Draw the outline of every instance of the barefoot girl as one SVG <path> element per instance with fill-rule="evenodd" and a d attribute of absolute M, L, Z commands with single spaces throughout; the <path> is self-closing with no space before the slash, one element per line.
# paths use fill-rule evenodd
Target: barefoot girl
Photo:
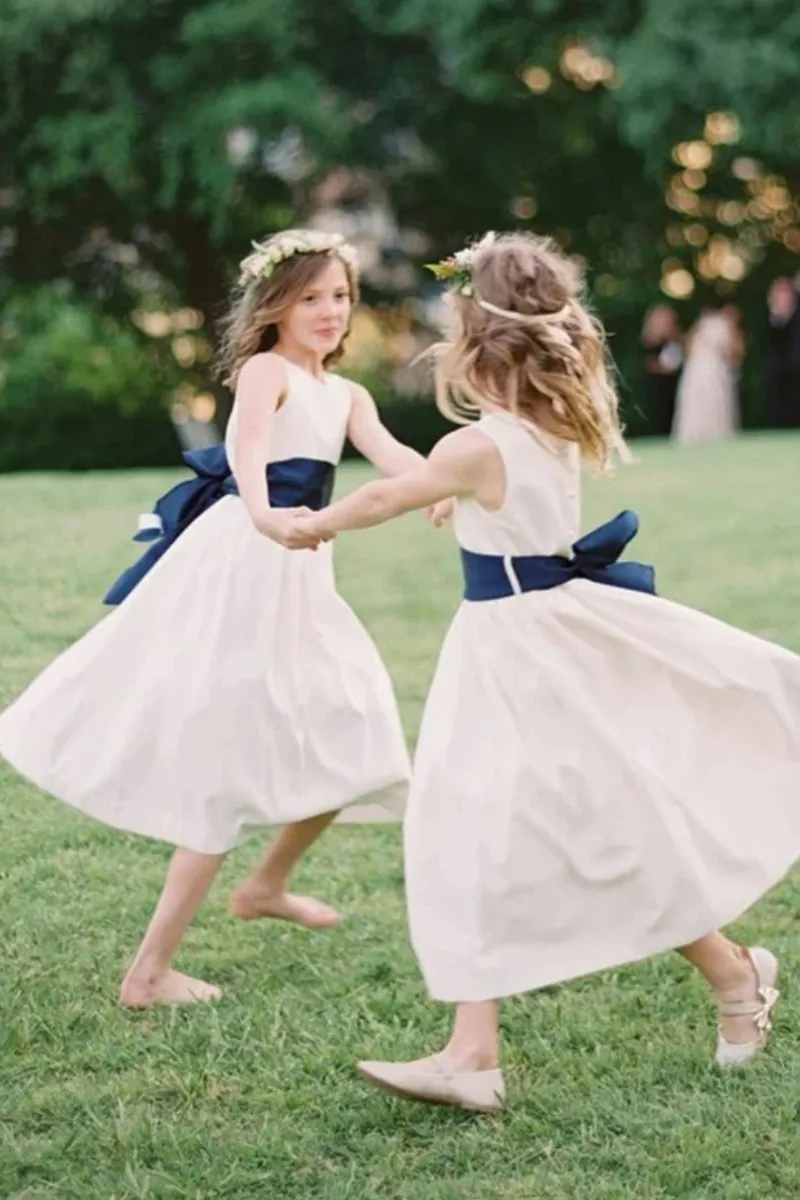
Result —
<path fill-rule="evenodd" d="M 651 569 L 617 559 L 637 527 L 629 512 L 579 540 L 579 460 L 604 468 L 621 445 L 615 395 L 606 372 L 601 331 L 583 306 L 577 268 L 546 240 L 515 234 L 485 240 L 440 268 L 450 279 L 460 332 L 438 357 L 440 396 L 452 416 L 455 401 L 480 413 L 478 424 L 445 437 L 424 467 L 396 481 L 373 483 L 293 528 L 310 538 L 371 526 L 455 494 L 455 529 L 464 562 L 465 598 L 446 639 L 424 715 L 406 821 L 406 872 L 411 937 L 432 997 L 457 1005 L 453 1034 L 443 1053 L 411 1063 L 364 1063 L 361 1070 L 373 1083 L 402 1096 L 479 1110 L 496 1110 L 504 1097 L 498 1052 L 498 999 L 676 949 L 707 978 L 720 1009 L 718 1064 L 742 1064 L 764 1046 L 776 998 L 777 960 L 767 949 L 740 947 L 715 930 L 736 918 L 777 882 L 800 855 L 800 657 L 698 613 L 654 596 Z"/>
<path fill-rule="evenodd" d="M 237 394 L 224 446 L 188 456 L 198 475 L 162 498 L 151 521 L 160 534 L 143 558 L 116 583 L 106 600 L 122 605 L 60 656 L 0 718 L 0 749 L 9 762 L 39 786 L 110 825 L 177 845 L 149 930 L 122 985 L 121 1001 L 135 1007 L 217 998 L 218 988 L 171 970 L 172 958 L 229 850 L 264 826 L 283 826 L 256 872 L 234 895 L 231 907 L 240 918 L 276 917 L 308 926 L 331 926 L 339 918 L 331 907 L 287 892 L 288 878 L 300 858 L 342 808 L 407 780 L 407 753 L 389 677 L 368 635 L 336 591 L 329 548 L 293 531 L 291 516 L 326 504 L 346 435 L 386 475 L 406 471 L 424 461 L 389 435 L 364 389 L 325 369 L 339 361 L 357 291 L 354 251 L 335 236 L 300 231 L 271 238 L 244 261 L 222 351 L 222 366 Z"/>

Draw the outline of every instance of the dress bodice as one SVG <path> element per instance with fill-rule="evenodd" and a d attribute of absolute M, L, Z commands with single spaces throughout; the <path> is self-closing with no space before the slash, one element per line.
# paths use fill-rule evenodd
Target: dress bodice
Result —
<path fill-rule="evenodd" d="M 352 397 L 350 385 L 343 377 L 328 373 L 320 380 L 288 360 L 284 360 L 286 365 L 287 387 L 285 396 L 275 415 L 271 439 L 269 462 L 274 463 L 296 458 L 319 460 L 336 465 L 340 460 L 346 436 Z M 235 402 L 225 435 L 226 454 L 234 476 L 236 472 L 235 451 L 238 411 Z"/>
<path fill-rule="evenodd" d="M 543 555 L 568 554 L 580 531 L 580 459 L 578 446 L 552 438 L 530 423 L 506 413 L 496 413 L 484 417 L 474 426 L 493 441 L 502 457 L 506 476 L 506 494 L 502 507 L 492 513 L 473 499 L 457 500 L 454 517 L 454 529 L 458 542 L 463 548 L 484 554 L 507 555 Z"/>
<path fill-rule="evenodd" d="M 690 361 L 697 361 L 701 358 L 728 366 L 733 340 L 730 322 L 724 315 L 717 313 L 710 313 L 701 317 L 696 327 L 690 350 Z"/>

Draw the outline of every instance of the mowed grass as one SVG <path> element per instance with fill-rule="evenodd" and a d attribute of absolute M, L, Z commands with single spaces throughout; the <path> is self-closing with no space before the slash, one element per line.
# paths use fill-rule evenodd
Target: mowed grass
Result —
<path fill-rule="evenodd" d="M 169 848 L 107 830 L 43 796 L 0 766 L 0 1121 L 0 1198 L 20 1200 L 517 1200 L 798 1199 L 800 1189 L 800 874 L 785 882 L 734 930 L 744 941 L 764 940 L 785 959 L 784 996 L 770 1053 L 746 1072 L 722 1077 L 710 1068 L 715 1020 L 707 993 L 675 955 L 508 1002 L 503 1012 L 510 1105 L 498 1120 L 399 1103 L 366 1088 L 353 1071 L 358 1057 L 414 1056 L 442 1041 L 450 1013 L 426 1000 L 405 935 L 400 832 L 398 826 L 336 827 L 315 849 L 300 872 L 300 885 L 344 907 L 348 920 L 335 934 L 310 933 L 277 924 L 239 925 L 226 914 L 226 894 L 262 850 L 257 840 L 233 857 L 186 942 L 181 965 L 224 986 L 227 998 L 217 1007 L 130 1015 L 115 1003 L 120 972 L 147 922 L 168 858 Z M 800 439 L 760 437 L 702 450 L 637 446 L 638 464 L 586 489 L 586 526 L 633 506 L 643 518 L 635 556 L 657 562 L 661 592 L 800 650 Z M 39 669 L 102 615 L 97 598 L 134 553 L 125 543 L 135 518 L 174 477 L 163 473 L 0 478 L 0 704 L 8 702 Z M 341 539 L 337 550 L 341 587 L 381 647 L 395 679 L 409 736 L 414 738 L 441 636 L 458 601 L 457 559 L 450 538 L 411 516 L 391 527 Z M 361 467 L 342 472 L 343 488 L 366 477 Z"/>

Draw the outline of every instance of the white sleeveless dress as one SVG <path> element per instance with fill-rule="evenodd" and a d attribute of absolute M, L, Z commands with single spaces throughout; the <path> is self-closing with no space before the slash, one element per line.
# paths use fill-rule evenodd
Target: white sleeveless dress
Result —
<path fill-rule="evenodd" d="M 730 324 L 724 315 L 711 312 L 701 317 L 697 325 L 677 391 L 673 435 L 678 442 L 693 443 L 719 440 L 732 436 L 739 427 L 738 400 L 738 372 L 729 359 L 733 336 Z"/>
<path fill-rule="evenodd" d="M 406 818 L 406 874 L 411 938 L 430 992 L 441 1001 L 479 1001 L 515 994 L 633 961 L 691 942 L 736 918 L 778 881 L 800 855 L 800 657 L 688 608 L 639 592 L 576 579 L 560 587 L 494 600 L 462 603 L 446 638 L 423 718 Z M 508 415 L 491 415 L 476 426 L 497 444 L 505 464 L 508 491 L 502 509 L 491 514 L 471 500 L 457 504 L 454 532 L 467 550 L 493 555 L 568 554 L 579 533 L 579 467 L 573 447 L 556 444 Z"/>
<path fill-rule="evenodd" d="M 10 764 L 44 790 L 110 825 L 202 852 L 227 852 L 260 827 L 284 824 L 349 805 L 368 796 L 402 808 L 410 765 L 390 679 L 374 645 L 335 587 L 330 544 L 314 551 L 289 551 L 256 532 L 240 497 L 228 494 L 191 524 L 116 610 L 56 659 L 0 717 L 0 751 Z M 271 462 L 300 457 L 339 462 L 350 411 L 350 388 L 344 379 L 330 374 L 322 382 L 288 362 L 288 395 L 275 417 Z M 234 472 L 235 405 L 225 443 Z"/>

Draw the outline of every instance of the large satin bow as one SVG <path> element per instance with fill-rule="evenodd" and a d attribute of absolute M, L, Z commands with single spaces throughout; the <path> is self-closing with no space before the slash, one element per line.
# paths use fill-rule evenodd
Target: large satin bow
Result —
<path fill-rule="evenodd" d="M 238 494 L 238 489 L 227 459 L 224 444 L 184 453 L 184 460 L 195 473 L 194 477 L 173 487 L 157 501 L 152 512 L 140 518 L 139 529 L 132 540 L 150 544 L 142 556 L 117 579 L 103 599 L 106 605 L 117 605 L 126 597 L 190 525 L 200 516 L 225 496 Z M 271 503 L 276 508 L 306 507 L 318 510 L 330 502 L 335 473 L 334 464 L 325 461 L 298 457 L 269 464 L 265 475 Z"/>
<path fill-rule="evenodd" d="M 574 543 L 572 558 L 557 560 L 569 578 L 583 578 L 613 586 L 655 594 L 655 572 L 653 566 L 633 561 L 618 562 L 619 557 L 638 532 L 639 524 L 637 514 L 627 509 L 613 519 L 587 534 Z"/>
<path fill-rule="evenodd" d="M 104 597 L 104 604 L 116 605 L 122 602 L 191 523 L 226 494 L 235 494 L 237 489 L 226 456 L 224 445 L 217 445 L 197 451 L 184 453 L 183 458 L 195 473 L 195 477 L 178 484 L 158 499 L 151 513 L 140 519 L 140 526 L 133 541 L 151 543 L 145 553 L 118 578 Z"/>
<path fill-rule="evenodd" d="M 507 557 L 477 553 L 462 548 L 461 555 L 465 581 L 465 598 L 469 600 L 489 600 L 507 597 L 516 593 L 551 589 L 580 578 L 603 584 L 655 595 L 655 572 L 651 566 L 636 562 L 618 562 L 619 557 L 638 531 L 638 519 L 635 513 L 625 510 L 615 518 L 587 534 L 573 544 L 571 557 L 558 555 L 547 556 L 541 555 Z"/>

